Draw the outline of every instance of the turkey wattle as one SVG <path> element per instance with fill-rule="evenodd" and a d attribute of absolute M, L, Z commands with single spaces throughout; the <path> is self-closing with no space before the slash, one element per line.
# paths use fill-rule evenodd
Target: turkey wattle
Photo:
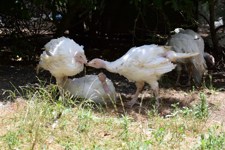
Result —
<path fill-rule="evenodd" d="M 109 71 L 110 72 L 117 73 L 124 76 L 125 77 L 131 81 L 134 81 L 136 85 L 137 89 L 134 95 L 133 96 L 132 100 L 127 103 L 126 106 L 132 107 L 137 101 L 139 93 L 143 88 L 145 82 L 149 84 L 153 90 L 155 96 L 158 104 L 158 91 L 159 89 L 158 80 L 161 76 L 162 75 L 172 70 L 177 66 L 171 62 L 177 60 L 175 59 L 187 58 L 196 56 L 198 53 L 187 54 L 181 53 L 177 53 L 173 51 L 170 50 L 170 47 L 162 46 L 160 46 L 152 44 L 153 45 L 146 45 L 138 47 L 131 48 L 127 53 L 120 58 L 112 62 L 110 62 L 100 59 L 96 58 L 90 61 L 87 65 L 96 68 L 103 68 Z"/>

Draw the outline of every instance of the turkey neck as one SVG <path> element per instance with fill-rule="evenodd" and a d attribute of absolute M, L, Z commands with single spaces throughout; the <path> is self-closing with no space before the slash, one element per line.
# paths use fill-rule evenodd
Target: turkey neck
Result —
<path fill-rule="evenodd" d="M 106 61 L 104 61 L 104 66 L 102 67 L 110 72 L 114 73 L 118 73 L 119 69 L 118 71 L 118 66 L 122 65 L 121 64 L 121 60 L 120 62 L 116 60 L 117 61 L 112 62 Z"/>

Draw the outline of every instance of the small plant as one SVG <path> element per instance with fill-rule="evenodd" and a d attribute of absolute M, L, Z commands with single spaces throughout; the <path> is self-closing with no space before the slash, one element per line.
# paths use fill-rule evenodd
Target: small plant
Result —
<path fill-rule="evenodd" d="M 203 87 L 204 85 L 204 87 L 209 89 L 210 90 L 214 90 L 215 88 L 213 86 L 213 82 L 212 75 L 208 75 L 209 81 L 209 83 L 206 83 L 204 79 Z"/>
<path fill-rule="evenodd" d="M 4 141 L 8 144 L 9 149 L 14 149 L 18 144 L 19 146 L 19 143 L 18 132 L 9 131 L 6 135 L 3 136 Z"/>
<path fill-rule="evenodd" d="M 216 133 L 216 129 L 219 127 L 210 129 L 209 130 L 207 134 L 203 134 L 201 135 L 200 148 L 198 149 L 205 150 L 220 150 L 225 149 L 225 132 Z"/>
<path fill-rule="evenodd" d="M 204 118 L 208 117 L 208 105 L 206 99 L 206 97 L 204 93 L 200 93 L 200 100 L 201 100 L 200 104 L 197 105 L 195 109 L 195 115 L 196 117 L 201 119 Z"/>
<path fill-rule="evenodd" d="M 129 134 L 129 130 L 130 120 L 128 116 L 126 115 L 125 114 L 122 118 L 123 131 L 122 131 L 121 135 L 123 140 L 128 141 Z"/>
<path fill-rule="evenodd" d="M 158 143 L 161 143 L 163 141 L 166 131 L 167 130 L 163 127 L 160 127 L 159 129 L 153 132 L 153 135 L 155 139 Z"/>
<path fill-rule="evenodd" d="M 92 120 L 92 113 L 91 109 L 88 110 L 84 109 L 80 109 L 80 110 L 77 115 L 78 115 L 78 125 L 77 130 L 80 132 L 87 132 L 90 128 L 90 123 L 91 125 L 90 121 Z"/>
<path fill-rule="evenodd" d="M 209 81 L 210 79 L 209 85 L 210 83 L 209 88 L 210 89 L 212 89 L 210 90 L 214 89 L 213 84 L 212 75 L 209 75 Z"/>
<path fill-rule="evenodd" d="M 181 112 L 183 116 L 188 116 L 192 114 L 193 112 L 193 110 L 187 107 L 183 107 L 183 109 L 179 112 Z"/>

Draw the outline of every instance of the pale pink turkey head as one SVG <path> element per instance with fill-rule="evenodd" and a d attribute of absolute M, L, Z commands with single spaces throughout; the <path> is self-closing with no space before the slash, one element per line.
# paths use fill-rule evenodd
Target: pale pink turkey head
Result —
<path fill-rule="evenodd" d="M 79 63 L 83 64 L 87 64 L 87 59 L 84 53 L 82 52 L 77 52 L 75 56 L 75 60 Z"/>
<path fill-rule="evenodd" d="M 107 78 L 105 74 L 101 72 L 101 73 L 98 74 L 98 77 L 100 81 L 102 84 L 103 88 L 105 92 L 105 93 L 109 94 L 110 92 L 110 90 L 107 84 L 106 79 Z"/>
<path fill-rule="evenodd" d="M 87 67 L 88 66 L 99 69 L 101 68 L 105 68 L 105 64 L 103 60 L 96 58 L 87 63 Z"/>
<path fill-rule="evenodd" d="M 103 83 L 106 82 L 106 75 L 105 74 L 101 72 L 101 73 L 98 74 L 98 76 L 99 80 Z"/>

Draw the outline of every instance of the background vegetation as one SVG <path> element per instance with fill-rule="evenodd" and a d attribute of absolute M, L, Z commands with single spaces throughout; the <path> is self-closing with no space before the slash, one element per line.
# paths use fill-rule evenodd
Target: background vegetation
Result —
<path fill-rule="evenodd" d="M 4 63 L 6 58 L 16 60 L 35 61 L 41 52 L 41 48 L 50 38 L 65 35 L 73 38 L 77 42 L 84 45 L 86 49 L 98 48 L 102 49 L 109 48 L 114 48 L 126 50 L 135 45 L 139 45 L 147 43 L 165 44 L 167 39 L 170 35 L 170 31 L 177 27 L 197 29 L 202 26 L 207 26 L 211 35 L 212 44 L 208 46 L 208 50 L 220 59 L 223 57 L 225 51 L 218 46 L 218 40 L 214 23 L 218 18 L 224 16 L 224 0 L 202 0 L 198 1 L 192 0 L 120 0 L 51 0 L 47 1 L 43 0 L 10 0 L 6 1 L 0 0 L 0 42 L 1 56 Z"/>
<path fill-rule="evenodd" d="M 216 29 L 214 22 L 220 17 L 224 17 L 225 0 L 105 0 L 0 0 L 0 74 L 1 86 L 6 89 L 10 89 L 9 82 L 13 85 L 14 91 L 4 91 L 14 102 L 0 103 L 0 144 L 2 149 L 86 149 L 158 149 L 172 149 L 221 150 L 225 149 L 224 116 L 225 109 L 224 100 L 224 52 L 225 46 L 221 45 L 221 41 L 224 37 L 224 24 Z M 34 70 L 43 46 L 52 38 L 64 35 L 74 39 L 78 43 L 84 45 L 85 53 L 89 59 L 100 55 L 105 59 L 114 59 L 119 57 L 131 47 L 144 44 L 165 44 L 171 33 L 176 27 L 190 28 L 200 32 L 204 37 L 207 51 L 216 56 L 217 68 L 221 70 L 209 77 L 210 83 L 206 82 L 204 86 L 199 89 L 194 87 L 186 88 L 170 88 L 174 86 L 168 78 L 162 78 L 160 91 L 165 100 L 160 111 L 155 110 L 151 94 L 141 93 L 141 105 L 131 109 L 124 108 L 122 104 L 110 106 L 100 106 L 86 101 L 82 101 L 66 96 L 62 98 L 57 91 L 57 86 L 42 81 L 37 82 Z M 134 91 L 134 86 L 126 80 L 114 74 L 108 77 L 113 80 L 120 94 L 118 100 L 122 103 L 122 96 L 126 96 L 127 92 Z M 45 80 L 52 80 L 49 76 L 44 76 Z M 15 66 L 19 63 L 25 66 Z M 218 63 L 223 64 L 220 69 Z M 0 98 L 3 90 L 1 89 Z"/>

